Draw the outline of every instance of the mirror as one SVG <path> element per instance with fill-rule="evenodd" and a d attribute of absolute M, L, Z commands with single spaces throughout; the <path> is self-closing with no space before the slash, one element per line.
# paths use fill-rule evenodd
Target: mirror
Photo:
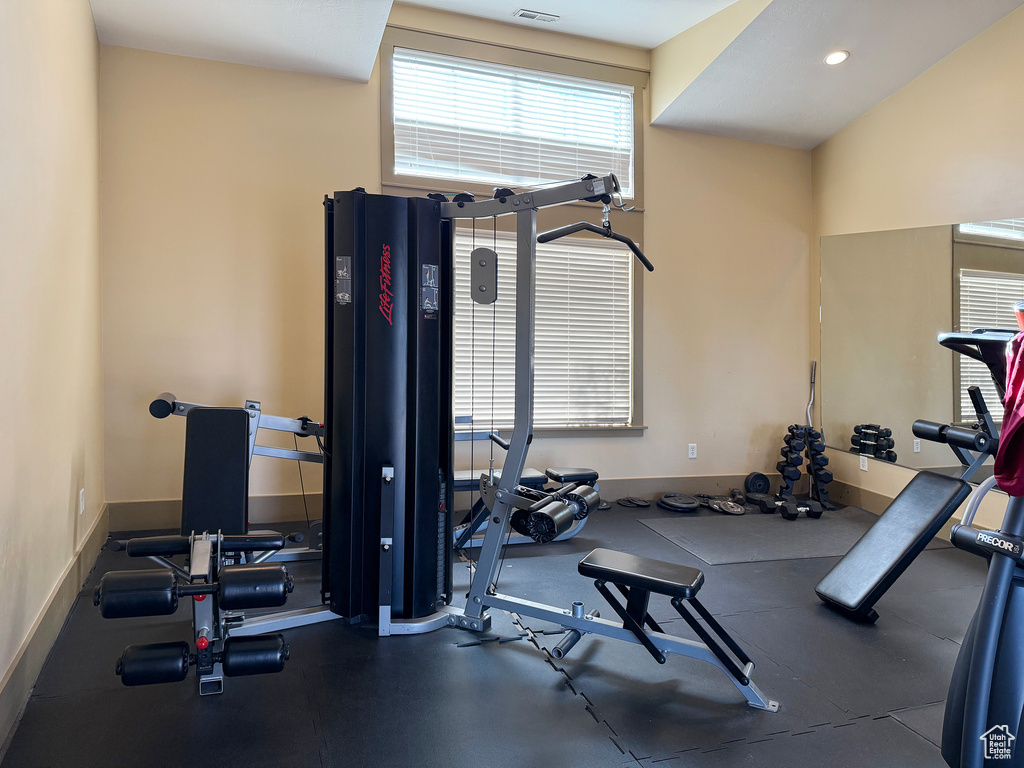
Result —
<path fill-rule="evenodd" d="M 851 450 L 855 424 L 874 424 L 890 430 L 897 464 L 917 469 L 956 469 L 960 466 L 949 447 L 921 440 L 917 451 L 911 425 L 916 418 L 944 422 L 976 420 L 966 389 L 972 384 L 980 385 L 987 404 L 998 422 L 1003 411 L 985 367 L 938 345 L 938 333 L 982 327 L 1017 328 L 1012 303 L 1024 299 L 1024 219 L 1008 220 L 823 237 L 820 242 L 821 290 L 821 348 L 819 370 L 821 419 L 828 446 L 838 450 Z"/>

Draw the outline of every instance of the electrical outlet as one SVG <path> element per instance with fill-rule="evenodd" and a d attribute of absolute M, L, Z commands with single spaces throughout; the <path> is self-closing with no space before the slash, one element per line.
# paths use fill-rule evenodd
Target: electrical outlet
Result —
<path fill-rule="evenodd" d="M 863 471 L 868 471 L 868 457 L 863 455 L 860 458 L 860 469 Z"/>
<path fill-rule="evenodd" d="M 688 459 L 697 459 L 697 444 L 688 444 Z"/>
<path fill-rule="evenodd" d="M 921 453 L 921 439 L 914 439 L 913 444 L 913 453 Z"/>
<path fill-rule="evenodd" d="M 85 489 L 81 488 L 79 494 L 78 514 L 80 515 L 84 514 L 85 508 Z"/>

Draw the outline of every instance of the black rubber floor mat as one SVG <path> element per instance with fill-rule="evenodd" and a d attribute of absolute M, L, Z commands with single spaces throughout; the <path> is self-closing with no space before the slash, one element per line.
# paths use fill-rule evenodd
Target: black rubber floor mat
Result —
<path fill-rule="evenodd" d="M 828 513 L 816 520 L 802 516 L 793 521 L 784 520 L 778 515 L 750 515 L 726 519 L 705 517 L 647 519 L 640 522 L 710 565 L 789 559 L 842 556 L 846 554 L 853 545 L 878 518 L 874 514 L 855 507 L 846 508 Z M 929 546 L 950 546 L 941 542 L 933 542 Z"/>
<path fill-rule="evenodd" d="M 945 702 L 936 702 L 928 705 L 894 711 L 890 713 L 893 718 L 909 729 L 926 739 L 937 747 L 941 747 L 941 736 L 945 705 Z"/>

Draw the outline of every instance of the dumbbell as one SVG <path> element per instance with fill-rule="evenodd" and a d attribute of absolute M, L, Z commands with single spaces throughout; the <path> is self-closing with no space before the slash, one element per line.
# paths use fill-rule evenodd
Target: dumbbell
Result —
<path fill-rule="evenodd" d="M 798 467 L 802 464 L 803 458 L 800 453 L 792 452 L 784 452 L 782 454 L 782 458 L 779 464 Z"/>
<path fill-rule="evenodd" d="M 821 469 L 813 473 L 814 480 L 822 484 L 826 484 L 832 482 L 834 475 L 831 470 Z"/>
<path fill-rule="evenodd" d="M 822 453 L 812 455 L 809 464 L 816 469 L 826 466 L 829 462 L 829 457 Z"/>
<path fill-rule="evenodd" d="M 283 606 L 294 587 L 292 579 L 283 565 L 270 563 L 225 566 L 220 569 L 217 581 L 211 584 L 179 584 L 177 574 L 169 569 L 122 571 L 112 571 L 104 574 L 94 592 L 94 605 L 99 606 L 103 618 L 123 618 L 174 614 L 177 609 L 179 597 L 192 596 L 203 599 L 210 594 L 216 594 L 220 609 L 233 610 Z"/>
<path fill-rule="evenodd" d="M 177 682 L 186 679 L 190 665 L 196 664 L 197 658 L 191 653 L 188 642 L 181 641 L 139 645 L 133 645 L 126 648 L 117 662 L 115 670 L 123 685 L 131 686 Z M 224 642 L 223 651 L 213 654 L 214 662 L 221 663 L 224 676 L 238 676 L 279 672 L 289 658 L 290 651 L 281 634 L 228 637 Z"/>
<path fill-rule="evenodd" d="M 801 475 L 800 469 L 797 467 L 789 465 L 783 462 L 780 462 L 775 466 L 785 480 L 795 481 L 799 479 Z"/>

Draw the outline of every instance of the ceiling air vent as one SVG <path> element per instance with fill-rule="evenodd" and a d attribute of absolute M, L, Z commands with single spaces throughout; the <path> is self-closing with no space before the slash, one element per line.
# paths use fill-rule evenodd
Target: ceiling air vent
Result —
<path fill-rule="evenodd" d="M 552 14 L 524 9 L 519 9 L 512 15 L 515 17 L 533 21 L 545 22 L 550 23 L 558 20 L 559 16 Z"/>

